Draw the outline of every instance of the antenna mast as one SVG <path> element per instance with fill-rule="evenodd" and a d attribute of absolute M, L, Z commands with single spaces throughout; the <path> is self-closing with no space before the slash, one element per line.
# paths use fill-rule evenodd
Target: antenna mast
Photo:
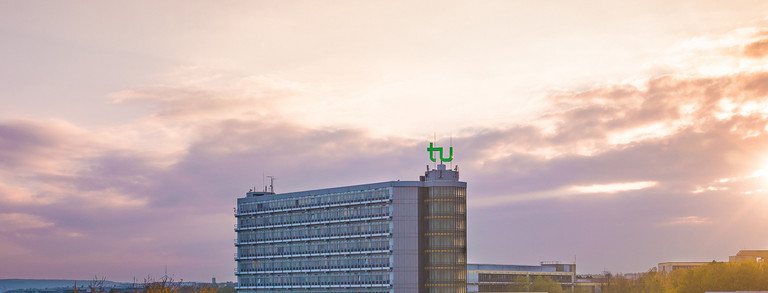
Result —
<path fill-rule="evenodd" d="M 274 193 L 274 180 L 277 178 L 273 176 L 265 176 L 270 179 L 269 192 Z M 266 185 L 265 188 L 266 190 Z"/>
<path fill-rule="evenodd" d="M 433 132 L 433 142 L 435 146 L 437 146 L 436 137 L 436 132 Z M 437 169 L 437 161 L 436 159 L 434 163 L 435 165 L 435 167 L 433 168 Z M 442 164 L 442 160 L 440 157 L 441 161 L 441 165 Z"/>
<path fill-rule="evenodd" d="M 449 145 L 451 152 L 452 155 L 452 135 L 451 133 L 449 141 Z M 452 161 L 454 160 L 452 160 L 448 163 L 451 165 L 449 165 L 450 167 L 448 168 L 453 169 Z"/>

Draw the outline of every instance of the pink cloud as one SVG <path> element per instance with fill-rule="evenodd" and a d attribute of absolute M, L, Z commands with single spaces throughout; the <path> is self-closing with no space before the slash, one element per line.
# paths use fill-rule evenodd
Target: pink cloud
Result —
<path fill-rule="evenodd" d="M 753 58 L 760 58 L 765 57 L 768 53 L 768 39 L 761 39 L 761 40 L 751 43 L 745 46 L 743 50 L 743 54 L 748 57 Z"/>

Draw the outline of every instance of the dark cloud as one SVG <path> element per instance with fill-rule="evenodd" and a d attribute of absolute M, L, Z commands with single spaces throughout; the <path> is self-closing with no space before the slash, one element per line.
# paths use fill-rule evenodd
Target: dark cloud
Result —
<path fill-rule="evenodd" d="M 37 166 L 42 161 L 48 160 L 57 155 L 60 147 L 69 142 L 65 134 L 55 127 L 42 123 L 30 121 L 4 121 L 0 123 L 0 165 L 5 169 L 13 169 Z"/>

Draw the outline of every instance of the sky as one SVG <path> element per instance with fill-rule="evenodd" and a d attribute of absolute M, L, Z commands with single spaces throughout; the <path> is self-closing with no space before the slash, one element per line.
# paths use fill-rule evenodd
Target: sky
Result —
<path fill-rule="evenodd" d="M 0 279 L 21 278 L 89 279 L 98 275 L 118 282 L 165 274 L 189 281 L 234 280 L 234 204 L 251 188 L 261 189 L 264 174 L 274 176 L 277 193 L 394 180 L 417 180 L 430 162 L 426 149 L 430 141 L 453 146 L 462 179 L 468 183 L 468 262 L 535 265 L 542 261 L 576 262 L 578 273 L 642 272 L 666 261 L 725 261 L 741 249 L 768 249 L 768 1 L 582 1 L 6 1 L 0 2 L 0 273 Z"/>

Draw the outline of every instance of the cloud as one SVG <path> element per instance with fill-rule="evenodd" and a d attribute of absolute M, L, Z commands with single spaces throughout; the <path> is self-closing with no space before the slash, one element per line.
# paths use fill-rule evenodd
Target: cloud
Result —
<path fill-rule="evenodd" d="M 90 144 L 88 131 L 77 127 L 70 123 L 59 120 L 36 121 L 28 120 L 13 120 L 9 121 L 0 121 L 0 164 L 6 172 L 23 172 L 30 171 L 54 174 L 69 168 L 69 164 L 90 155 Z"/>
<path fill-rule="evenodd" d="M 612 183 L 614 184 L 598 184 L 586 186 L 571 186 L 563 188 L 533 192 L 508 194 L 492 197 L 484 197 L 470 201 L 470 208 L 482 208 L 495 207 L 519 203 L 529 201 L 542 201 L 562 199 L 570 199 L 577 198 L 581 200 L 586 200 L 590 199 L 589 195 L 623 193 L 646 189 L 657 185 L 657 182 L 644 181 L 646 182 Z M 606 199 L 602 196 L 601 199 Z"/>
<path fill-rule="evenodd" d="M 585 268 L 596 262 L 614 263 L 611 259 L 622 258 L 626 263 L 650 264 L 674 258 L 709 259 L 725 256 L 745 246 L 766 244 L 761 235 L 750 234 L 751 229 L 768 223 L 765 207 L 768 183 L 760 171 L 768 167 L 768 109 L 767 72 L 762 60 L 752 59 L 745 68 L 738 66 L 716 71 L 712 64 L 704 64 L 701 71 L 687 70 L 614 84 L 599 84 L 580 91 L 559 90 L 550 94 L 551 112 L 501 129 L 485 129 L 453 140 L 456 150 L 469 149 L 469 162 L 463 161 L 462 171 L 471 188 L 468 196 L 470 220 L 469 239 L 488 239 L 488 235 L 496 235 L 493 241 L 473 240 L 471 262 L 489 262 L 508 259 L 518 263 L 523 259 L 532 262 L 556 255 L 566 260 L 578 253 Z M 734 55 L 749 41 L 729 43 L 731 49 L 713 53 L 723 60 L 744 57 Z M 539 255 L 529 257 L 503 251 L 537 251 Z M 637 256 L 628 258 L 617 251 L 638 250 Z M 486 223 L 505 223 L 503 233 Z M 616 191 L 612 193 L 584 194 L 599 191 Z M 568 245 L 560 245 L 561 239 L 569 239 Z"/>
<path fill-rule="evenodd" d="M 263 175 L 276 175 L 278 192 L 283 192 L 399 179 L 416 180 L 427 163 L 426 139 L 409 134 L 382 135 L 368 126 L 402 120 L 397 111 L 386 112 L 387 119 L 367 118 L 366 123 L 351 127 L 359 116 L 342 117 L 351 110 L 326 96 L 343 91 L 329 86 L 292 81 L 273 76 L 234 76 L 193 68 L 171 73 L 166 82 L 138 89 L 129 89 L 111 94 L 116 106 L 146 107 L 152 114 L 123 125 L 86 129 L 64 121 L 0 120 L 0 227 L 33 230 L 24 237 L 6 237 L 7 247 L 30 247 L 46 256 L 69 255 L 83 273 L 98 269 L 98 261 L 116 271 L 128 268 L 143 274 L 161 259 L 192 274 L 189 264 L 210 264 L 220 271 L 231 272 L 233 210 L 235 199 L 251 188 L 261 189 Z M 550 110 L 536 116 L 499 125 L 469 126 L 456 132 L 452 139 L 463 180 L 470 182 L 469 211 L 476 232 L 489 223 L 530 223 L 525 225 L 504 225 L 511 236 L 534 235 L 548 245 L 567 239 L 585 251 L 597 242 L 636 249 L 641 247 L 630 240 L 680 236 L 652 230 L 658 219 L 670 226 L 685 227 L 707 224 L 727 236 L 742 230 L 737 226 L 750 220 L 761 224 L 755 202 L 762 178 L 748 176 L 768 165 L 768 71 L 757 69 L 716 75 L 675 73 L 615 84 L 599 84 L 580 90 L 557 90 L 545 98 Z M 489 245 L 476 242 L 472 257 L 491 259 Z M 511 238 L 488 231 L 471 237 L 499 237 L 498 243 L 512 243 Z M 27 268 L 47 264 L 45 259 L 33 258 Z M 72 263 L 47 263 L 64 271 Z M 553 236 L 530 229 L 565 231 Z M 539 255 L 559 249 L 553 246 L 547 251 L 531 246 Z M 744 219 L 731 218 L 728 213 L 739 213 Z M 301 113 L 312 113 L 312 119 L 304 120 Z M 701 236 L 690 236 L 707 244 Z M 409 127 L 425 127 L 416 122 Z"/>
<path fill-rule="evenodd" d="M 162 124 L 174 124 L 179 123 L 196 125 L 201 123 L 228 119 L 253 120 L 283 122 L 298 118 L 294 115 L 298 109 L 303 116 L 311 115 L 318 105 L 327 105 L 326 97 L 318 100 L 317 97 L 331 94 L 334 90 L 325 85 L 298 82 L 270 75 L 224 76 L 209 68 L 187 67 L 179 68 L 165 77 L 166 82 L 140 88 L 115 92 L 109 95 L 114 104 L 135 106 L 149 109 L 152 114 L 144 118 Z M 307 98 L 311 94 L 315 99 Z"/>
<path fill-rule="evenodd" d="M 1 201 L 7 204 L 46 204 L 51 202 L 43 198 L 36 198 L 34 194 L 28 190 L 24 188 L 5 184 L 2 182 L 0 182 L 0 201 Z"/>
<path fill-rule="evenodd" d="M 85 259 L 98 259 L 114 253 L 132 254 L 135 261 L 123 263 L 137 271 L 147 270 L 158 253 L 174 267 L 189 263 L 217 263 L 231 256 L 230 230 L 231 212 L 236 198 L 252 187 L 260 188 L 262 174 L 278 176 L 278 192 L 398 179 L 415 180 L 426 161 L 425 140 L 374 135 L 364 129 L 321 128 L 280 121 L 264 121 L 217 111 L 198 122 L 188 116 L 168 116 L 152 121 L 168 129 L 168 136 L 181 151 L 161 155 L 149 143 L 166 137 L 163 132 L 129 148 L 101 142 L 89 148 L 89 156 L 69 155 L 69 162 L 76 166 L 71 172 L 50 174 L 43 169 L 28 168 L 24 179 L 6 174 L 2 193 L 19 195 L 5 198 L 14 202 L 15 208 L 1 207 L 0 212 L 26 213 L 44 218 L 62 232 L 41 238 L 17 239 L 13 241 L 45 251 L 45 245 L 29 243 L 43 239 L 63 243 L 57 250 Z M 551 211 L 541 210 L 541 217 L 554 217 L 569 210 L 565 203 L 610 219 L 610 210 L 624 210 L 627 226 L 635 227 L 637 216 L 627 211 L 629 203 L 644 199 L 643 207 L 670 205 L 661 215 L 693 213 L 686 198 L 698 186 L 731 177 L 744 170 L 757 170 L 757 158 L 768 146 L 762 107 L 749 104 L 764 97 L 761 72 L 714 78 L 665 76 L 648 79 L 646 86 L 600 86 L 580 92 L 560 92 L 550 98 L 563 107 L 526 122 L 509 126 L 466 129 L 452 139 L 463 178 L 471 184 L 470 212 L 475 221 L 484 221 L 477 211 L 504 207 L 517 211 L 523 206 L 554 204 Z M 55 207 L 34 210 L 32 198 L 46 193 L 57 198 Z M 56 127 L 36 125 L 35 130 L 64 145 L 72 143 L 65 138 L 54 136 Z M 692 223 L 706 219 L 714 226 L 721 217 L 706 209 Z M 570 215 L 574 225 L 591 223 L 589 216 Z M 191 233 L 217 235 L 196 245 Z M 198 216 L 216 219 L 216 225 L 190 221 Z M 108 137 L 101 131 L 91 133 L 91 141 L 100 141 Z M 219 247 L 214 254 L 195 254 L 206 247 Z M 170 114 L 180 99 L 165 105 Z M 34 160 L 18 162 L 16 166 L 33 166 Z M 705 196 L 721 195 L 725 190 L 713 190 Z M 174 130 L 189 136 L 175 140 Z M 733 191 L 747 190 L 737 184 L 728 188 Z M 82 263 L 84 271 L 95 266 Z M 580 228 L 561 223 L 578 232 Z M 221 268 L 230 266 L 229 262 L 221 262 Z M 604 233 L 618 233 L 612 227 Z M 193 111 L 206 111 L 203 105 Z M 607 211 L 596 212 L 596 205 Z M 655 235 L 651 230 L 642 235 Z"/>
<path fill-rule="evenodd" d="M 665 225 L 692 225 L 711 224 L 710 220 L 706 218 L 695 216 L 688 216 L 686 217 L 678 217 L 674 218 L 668 222 L 665 223 Z"/>
<path fill-rule="evenodd" d="M 554 110 L 524 122 L 499 127 L 467 128 L 454 138 L 456 145 L 465 148 L 457 156 L 470 171 L 490 175 L 477 178 L 493 194 L 504 183 L 514 182 L 513 192 L 532 193 L 562 190 L 575 186 L 600 186 L 614 182 L 656 182 L 661 188 L 692 188 L 693 180 L 700 184 L 729 171 L 751 165 L 743 145 L 747 138 L 756 147 L 747 147 L 752 154 L 759 155 L 759 147 L 764 144 L 765 108 L 760 100 L 765 100 L 767 74 L 759 70 L 719 76 L 670 74 L 648 78 L 645 82 L 595 86 L 582 91 L 560 91 L 552 94 L 548 100 Z M 151 116 L 152 123 L 168 133 L 183 133 L 186 138 L 178 140 L 179 148 L 166 166 L 149 166 L 155 159 L 129 152 L 127 156 L 116 153 L 92 160 L 91 171 L 82 172 L 78 184 L 83 187 L 114 186 L 130 194 L 147 193 L 149 203 L 168 203 L 179 198 L 162 192 L 172 182 L 172 194 L 199 195 L 204 201 L 207 188 L 183 188 L 190 182 L 219 177 L 225 167 L 211 175 L 205 169 L 217 169 L 217 162 L 252 162 L 263 169 L 270 169 L 280 161 L 284 168 L 315 170 L 322 168 L 337 168 L 342 174 L 353 160 L 372 164 L 383 161 L 377 158 L 403 155 L 397 148 L 417 149 L 420 141 L 393 136 L 377 139 L 366 128 L 313 127 L 290 121 L 280 112 L 279 101 L 298 97 L 322 88 L 269 76 L 227 77 L 192 68 L 174 73 L 169 84 L 115 93 L 112 97 L 120 102 L 153 107 L 158 113 Z M 261 113 L 252 112 L 253 105 L 262 102 Z M 168 178 L 160 183 L 154 183 L 154 178 Z M 722 169 L 704 167 L 714 163 Z M 356 159 L 361 156 L 370 156 L 370 160 Z M 496 178 L 499 183 L 482 178 Z"/>
<path fill-rule="evenodd" d="M 21 213 L 0 213 L 0 233 L 14 232 L 15 231 L 30 229 L 35 229 L 53 227 L 54 223 L 46 220 L 39 216 L 29 214 Z"/>
<path fill-rule="evenodd" d="M 751 43 L 745 46 L 743 52 L 744 55 L 751 58 L 760 58 L 765 57 L 768 53 L 768 38 Z"/>
<path fill-rule="evenodd" d="M 495 130 L 488 130 L 464 137 L 454 138 L 454 143 L 469 151 L 463 158 L 468 158 L 469 170 L 484 174 L 471 179 L 482 184 L 481 193 L 496 196 L 507 194 L 525 194 L 558 190 L 571 186 L 584 186 L 608 184 L 615 182 L 657 182 L 657 187 L 666 190 L 693 190 L 699 185 L 723 178 L 727 174 L 737 174 L 761 169 L 768 162 L 766 130 L 768 112 L 763 105 L 768 99 L 764 90 L 757 85 L 767 82 L 765 72 L 752 72 L 718 77 L 661 76 L 648 79 L 645 86 L 600 86 L 580 92 L 559 92 L 552 97 L 562 108 L 542 116 L 543 122 L 535 119 L 526 124 Z M 744 188 L 733 187 L 736 193 Z"/>

